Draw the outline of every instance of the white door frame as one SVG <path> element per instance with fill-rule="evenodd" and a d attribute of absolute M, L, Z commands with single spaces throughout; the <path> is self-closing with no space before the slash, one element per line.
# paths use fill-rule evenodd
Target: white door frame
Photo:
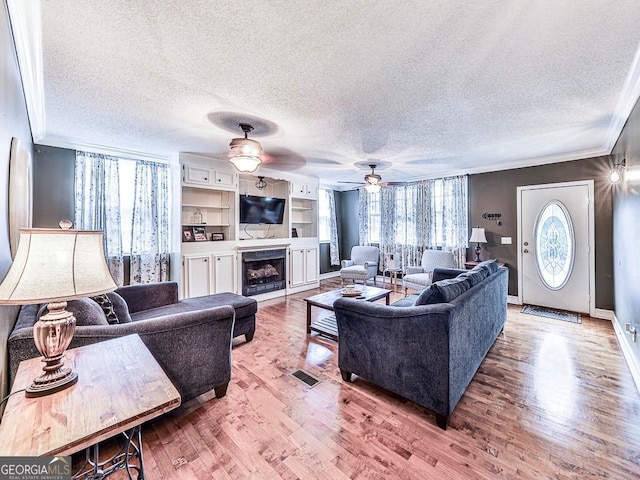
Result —
<path fill-rule="evenodd" d="M 581 186 L 587 186 L 589 200 L 588 213 L 589 249 L 588 253 L 589 257 L 589 316 L 596 317 L 595 296 L 595 231 L 594 202 L 594 179 L 587 180 L 547 184 L 520 186 L 517 187 L 517 241 L 518 239 L 517 252 L 518 284 L 518 303 L 522 305 L 523 301 L 522 287 L 523 283 L 522 258 L 523 253 L 522 241 L 521 196 L 523 190 L 542 188 L 558 187 Z"/>

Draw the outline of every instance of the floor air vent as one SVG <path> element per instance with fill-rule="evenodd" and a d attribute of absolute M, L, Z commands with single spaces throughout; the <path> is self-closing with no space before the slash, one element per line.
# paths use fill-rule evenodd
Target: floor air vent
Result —
<path fill-rule="evenodd" d="M 291 374 L 291 375 L 305 384 L 310 387 L 313 387 L 320 383 L 320 380 L 302 370 L 297 370 Z"/>

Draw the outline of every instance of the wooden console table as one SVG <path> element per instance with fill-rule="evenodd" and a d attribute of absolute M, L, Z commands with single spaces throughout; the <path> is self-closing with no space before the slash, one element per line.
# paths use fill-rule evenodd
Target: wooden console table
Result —
<path fill-rule="evenodd" d="M 144 344 L 138 335 L 131 335 L 68 350 L 65 356 L 65 365 L 72 365 L 79 375 L 77 384 L 60 392 L 37 398 L 28 398 L 20 391 L 28 386 L 41 370 L 42 363 L 39 357 L 21 362 L 11 391 L 18 392 L 9 399 L 0 427 L 0 456 L 47 456 L 70 455 L 87 448 L 87 461 L 91 468 L 91 472 L 81 474 L 93 479 L 92 474 L 108 474 L 120 469 L 136 468 L 139 480 L 144 478 L 141 445 L 134 442 L 140 441 L 140 427 L 143 423 L 179 406 L 181 402 L 179 393 Z M 132 443 L 133 453 L 120 453 L 120 460 L 126 460 L 127 464 L 107 465 L 98 462 L 98 442 L 123 433 L 128 444 Z M 140 467 L 128 465 L 131 456 L 139 456 Z"/>

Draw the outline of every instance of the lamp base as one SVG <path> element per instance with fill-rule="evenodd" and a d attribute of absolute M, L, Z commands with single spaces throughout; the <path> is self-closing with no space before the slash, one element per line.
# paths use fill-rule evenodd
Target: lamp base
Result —
<path fill-rule="evenodd" d="M 474 262 L 482 262 L 481 257 L 480 259 L 481 248 L 478 243 L 475 249 L 476 259 L 475 257 Z"/>
<path fill-rule="evenodd" d="M 70 368 L 64 368 L 64 354 L 72 339 L 76 320 L 72 313 L 66 310 L 66 301 L 60 302 L 50 302 L 47 306 L 47 313 L 41 316 L 35 324 L 33 328 L 34 341 L 38 350 L 43 356 L 42 360 L 45 365 L 42 374 L 34 379 L 32 385 L 25 390 L 25 397 L 38 397 L 48 395 L 65 389 L 75 384 L 78 379 L 77 373 Z"/>
<path fill-rule="evenodd" d="M 58 392 L 67 388 L 75 384 L 78 379 L 77 373 L 69 368 L 63 368 L 58 371 L 50 374 L 46 373 L 34 379 L 33 383 L 25 390 L 25 396 L 31 398 L 44 396 Z"/>

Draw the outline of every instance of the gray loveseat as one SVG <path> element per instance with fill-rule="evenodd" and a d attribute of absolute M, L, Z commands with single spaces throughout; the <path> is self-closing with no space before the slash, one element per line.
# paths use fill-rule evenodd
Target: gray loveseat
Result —
<path fill-rule="evenodd" d="M 507 292 L 508 270 L 494 262 L 484 262 L 471 270 L 435 269 L 431 286 L 390 306 L 345 298 L 338 299 L 334 304 L 339 336 L 339 367 L 344 381 L 351 381 L 354 374 L 434 411 L 438 425 L 445 430 L 451 414 L 490 348 L 503 328 L 507 317 Z"/>
<path fill-rule="evenodd" d="M 77 323 L 70 348 L 91 344 L 112 338 L 137 333 L 179 391 L 183 403 L 214 388 L 217 398 L 225 395 L 231 375 L 231 339 L 243 334 L 248 342 L 253 338 L 257 305 L 256 300 L 229 293 L 224 293 L 178 301 L 178 284 L 173 282 L 126 286 L 115 290 L 116 295 L 108 294 L 113 306 L 113 315 L 105 314 L 104 308 L 94 301 L 86 298 L 68 302 L 68 310 L 74 313 Z M 21 308 L 16 324 L 8 340 L 10 380 L 12 384 L 20 361 L 39 356 L 33 340 L 33 326 L 38 317 L 39 305 L 26 305 Z"/>

